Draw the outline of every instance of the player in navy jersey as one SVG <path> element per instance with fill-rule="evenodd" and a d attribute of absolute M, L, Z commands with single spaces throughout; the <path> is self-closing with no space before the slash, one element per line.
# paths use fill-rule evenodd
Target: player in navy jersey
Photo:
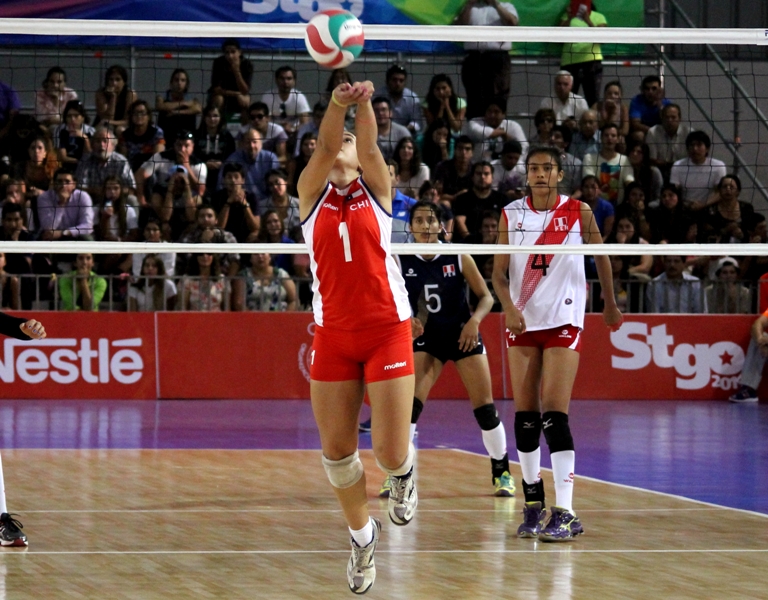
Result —
<path fill-rule="evenodd" d="M 411 421 L 411 440 L 431 388 L 437 381 L 446 362 L 453 360 L 468 393 L 475 417 L 482 431 L 483 442 L 491 459 L 492 481 L 497 496 L 513 496 L 515 489 L 514 481 L 509 471 L 505 429 L 497 414 L 492 397 L 490 368 L 478 327 L 493 305 L 493 299 L 472 257 L 468 255 L 441 255 L 438 237 L 442 230 L 442 210 L 440 206 L 426 201 L 419 201 L 410 210 L 410 227 L 415 243 L 434 243 L 436 255 L 401 255 L 399 260 L 413 314 L 412 321 L 413 346 L 416 382 Z M 479 299 L 475 313 L 471 313 L 468 301 L 467 285 Z M 389 480 L 385 480 L 380 495 L 387 496 Z"/>
<path fill-rule="evenodd" d="M 7 512 L 4 482 L 3 477 L 2 465 L 0 462 L 0 546 L 28 546 L 27 537 L 21 530 L 23 526 Z M 20 340 L 41 339 L 46 338 L 46 333 L 42 324 L 36 320 L 14 317 L 0 312 L 0 334 Z"/>
<path fill-rule="evenodd" d="M 504 310 L 507 330 L 507 351 L 516 410 L 515 423 L 516 444 L 523 474 L 523 487 L 525 498 L 524 521 L 518 529 L 518 536 L 551 542 L 570 541 L 584 530 L 572 507 L 575 455 L 568 419 L 570 398 L 579 363 L 579 352 L 586 302 L 586 283 L 583 257 L 575 254 L 542 254 L 498 254 L 494 260 L 493 285 Z M 499 244 L 522 245 L 563 245 L 602 244 L 602 236 L 588 204 L 558 194 L 557 186 L 564 176 L 559 150 L 548 147 L 531 148 L 526 161 L 527 177 L 531 195 L 507 204 L 499 228 Z M 611 267 L 607 255 L 594 257 L 605 301 L 603 315 L 605 324 L 616 331 L 623 318 L 614 299 Z M 540 438 L 542 430 L 550 451 L 556 498 L 549 521 L 545 524 L 544 486 L 540 476 Z"/>
<path fill-rule="evenodd" d="M 357 417 L 367 388 L 376 422 L 372 431 L 372 446 L 377 463 L 393 481 L 387 512 L 394 525 L 407 525 L 413 518 L 418 498 L 412 473 L 415 451 L 408 437 L 408 424 L 414 390 L 413 357 L 409 305 L 404 283 L 390 251 L 392 220 L 391 182 L 388 168 L 376 144 L 377 128 L 371 101 L 373 86 L 369 81 L 353 84 L 343 83 L 335 88 L 318 132 L 317 148 L 298 180 L 301 219 L 313 275 L 313 311 L 316 324 L 310 363 L 310 396 L 322 446 L 322 463 L 340 504 L 351 535 L 352 553 L 346 569 L 350 591 L 363 595 L 373 585 L 376 573 L 373 555 L 381 532 L 381 523 L 369 515 L 364 468 L 358 452 Z M 356 103 L 355 134 L 343 130 L 348 106 Z"/>

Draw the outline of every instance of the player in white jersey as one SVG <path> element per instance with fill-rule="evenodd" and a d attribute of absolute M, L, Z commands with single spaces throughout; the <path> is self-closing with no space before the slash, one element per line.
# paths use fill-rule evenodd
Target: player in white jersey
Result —
<path fill-rule="evenodd" d="M 544 541 L 567 541 L 584 532 L 580 520 L 573 511 L 572 502 L 575 458 L 573 441 L 568 422 L 568 414 L 571 392 L 578 368 L 580 340 L 584 319 L 586 292 L 583 257 L 579 255 L 555 255 L 542 253 L 530 255 L 496 255 L 494 259 L 493 285 L 504 310 L 507 330 L 507 350 L 516 411 L 515 426 L 516 443 L 523 474 L 523 487 L 525 498 L 524 521 L 518 529 L 518 536 L 537 538 Z M 531 195 L 505 206 L 497 243 L 520 245 L 602 243 L 602 237 L 592 212 L 587 204 L 558 194 L 557 185 L 564 175 L 559 151 L 548 147 L 531 149 L 525 162 Z M 595 261 L 605 300 L 604 322 L 613 329 L 618 329 L 623 318 L 615 303 L 610 263 L 607 256 L 596 256 Z M 543 483 L 540 476 L 540 453 L 539 440 L 542 429 L 551 455 L 556 498 L 549 521 L 544 525 L 546 515 Z"/>

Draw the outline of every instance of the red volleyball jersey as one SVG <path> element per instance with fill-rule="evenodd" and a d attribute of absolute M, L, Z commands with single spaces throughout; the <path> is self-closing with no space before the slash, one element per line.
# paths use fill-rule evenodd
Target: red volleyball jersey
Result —
<path fill-rule="evenodd" d="M 403 279 L 391 253 L 390 241 L 392 216 L 383 209 L 360 177 L 344 189 L 339 189 L 329 182 L 302 226 L 314 278 L 313 287 L 313 309 L 315 321 L 320 326 L 351 330 L 404 321 L 412 315 Z"/>

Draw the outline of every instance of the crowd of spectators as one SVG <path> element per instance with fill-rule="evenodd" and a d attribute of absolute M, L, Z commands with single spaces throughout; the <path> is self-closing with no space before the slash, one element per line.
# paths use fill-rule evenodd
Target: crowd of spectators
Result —
<path fill-rule="evenodd" d="M 66 86 L 66 72 L 52 66 L 35 100 L 34 115 L 24 114 L 11 87 L 1 83 L 5 101 L 0 107 L 2 240 L 78 240 L 210 243 L 302 243 L 295 184 L 316 147 L 318 129 L 334 85 L 351 79 L 346 69 L 335 69 L 313 105 L 297 87 L 300 73 L 287 64 L 274 71 L 274 86 L 259 96 L 250 89 L 254 68 L 235 39 L 227 39 L 212 66 L 210 86 L 205 99 L 189 94 L 189 74 L 183 69 L 173 70 L 167 91 L 157 95 L 154 105 L 129 88 L 126 68 L 111 65 L 95 95 L 96 115 L 90 115 L 76 92 Z M 510 83 L 508 47 L 470 46 L 461 74 L 468 98 L 459 97 L 449 74 L 436 73 L 425 90 L 411 90 L 408 70 L 398 63 L 389 66 L 373 100 L 380 150 L 390 166 L 393 192 L 393 242 L 408 241 L 408 210 L 418 199 L 442 204 L 446 241 L 483 244 L 495 243 L 503 206 L 526 195 L 525 159 L 531 144 L 558 147 L 564 172 L 559 191 L 590 204 L 606 242 L 639 244 L 695 242 L 743 243 L 768 241 L 765 218 L 739 199 L 741 181 L 713 156 L 710 136 L 687 125 L 681 107 L 666 97 L 658 75 L 643 77 L 638 95 L 624 99 L 625 81 L 609 81 L 600 89 L 602 72 L 598 45 L 568 44 L 560 70 L 553 73 L 551 94 L 540 99 L 530 132 L 506 114 Z M 30 308 L 32 300 L 54 301 L 55 308 L 94 310 L 107 298 L 128 310 L 296 310 L 310 306 L 309 261 L 305 255 L 164 253 L 160 244 L 157 252 L 129 255 L 0 255 L 0 290 L 4 306 Z M 768 271 L 764 258 L 664 258 L 639 255 L 612 259 L 622 309 L 651 312 L 750 312 L 755 309 L 757 281 Z M 463 24 L 518 25 L 518 15 L 510 3 L 469 0 L 456 21 Z M 605 17 L 592 12 L 564 15 L 563 26 L 605 26 Z M 51 277 L 43 287 L 18 276 L 28 274 Z M 490 257 L 477 255 L 480 271 L 490 274 Z M 591 309 L 600 310 L 600 290 L 592 290 Z M 594 278 L 594 260 L 585 259 L 588 276 Z M 354 107 L 349 107 L 347 127 L 354 128 Z"/>

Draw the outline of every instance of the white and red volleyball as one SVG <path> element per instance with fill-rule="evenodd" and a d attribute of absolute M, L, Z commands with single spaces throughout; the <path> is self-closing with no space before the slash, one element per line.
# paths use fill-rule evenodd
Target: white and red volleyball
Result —
<path fill-rule="evenodd" d="M 364 43 L 364 34 L 362 24 L 352 13 L 339 9 L 332 9 L 318 13 L 308 22 L 305 34 L 305 42 L 308 52 L 317 63 L 323 67 L 331 69 L 342 68 L 351 64 L 361 53 Z"/>

